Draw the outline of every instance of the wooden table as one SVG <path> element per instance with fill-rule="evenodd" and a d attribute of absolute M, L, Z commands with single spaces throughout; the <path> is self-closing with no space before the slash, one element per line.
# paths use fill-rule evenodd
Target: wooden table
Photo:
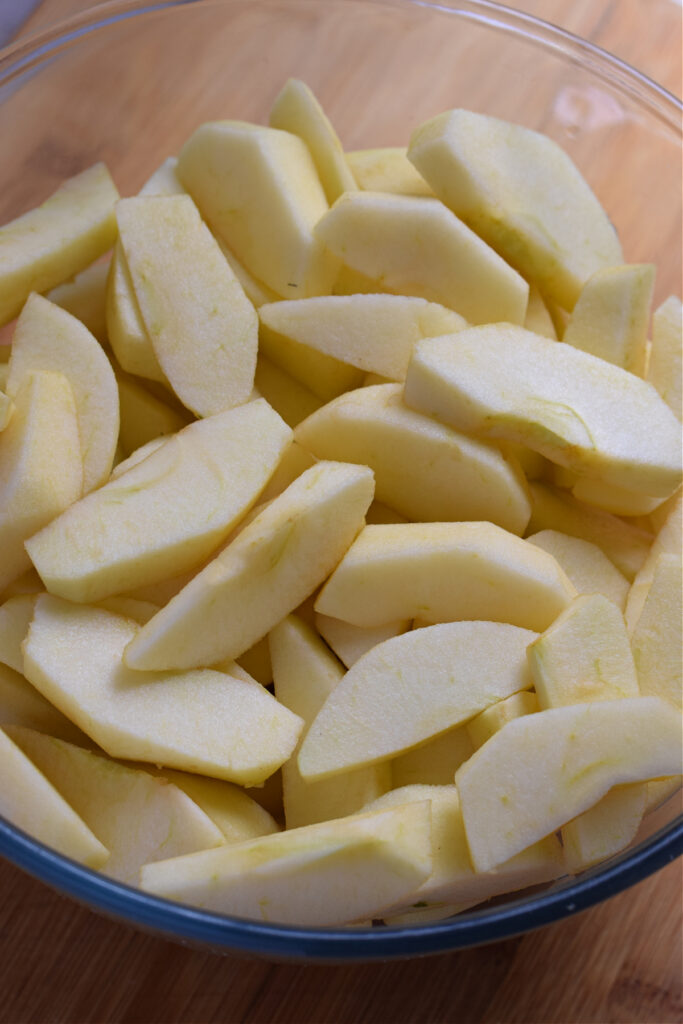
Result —
<path fill-rule="evenodd" d="M 79 907 L 7 864 L 0 865 L 0 1020 L 3 1024 L 109 1022 L 140 1024 L 214 1021 L 256 1024 L 394 1024 L 420 1022 L 563 1024 L 672 1024 L 683 1020 L 681 912 L 683 893 L 680 863 L 676 863 L 609 902 L 540 932 L 475 950 L 411 962 L 341 967 L 300 967 L 224 958 L 165 942 L 109 921 Z M 676 93 L 681 90 L 681 8 L 671 0 L 525 0 L 517 5 L 582 34 L 640 67 Z M 88 6 L 83 0 L 43 0 L 23 30 L 30 33 Z"/>

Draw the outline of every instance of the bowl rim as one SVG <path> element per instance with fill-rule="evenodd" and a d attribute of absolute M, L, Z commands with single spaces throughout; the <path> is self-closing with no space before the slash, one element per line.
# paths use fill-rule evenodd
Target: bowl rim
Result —
<path fill-rule="evenodd" d="M 287 960 L 326 962 L 383 960 L 446 952 L 510 938 L 576 914 L 628 888 L 683 855 L 683 813 L 640 844 L 566 882 L 529 897 L 514 898 L 499 906 L 478 908 L 445 920 L 413 926 L 370 928 L 310 928 L 262 922 L 209 912 L 156 896 L 114 880 L 76 862 L 36 840 L 0 816 L 0 853 L 17 867 L 61 892 L 120 921 L 188 943 L 199 943 L 220 952 L 237 952 Z M 542 19 L 489 0 L 338 0 L 339 5 L 439 11 L 524 38 L 526 42 L 557 52 L 627 94 L 680 137 L 683 133 L 683 102 L 644 73 L 600 47 Z M 84 37 L 130 18 L 190 7 L 197 0 L 110 0 L 20 39 L 0 51 L 0 103 L 4 87 L 14 79 L 32 71 Z M 318 0 L 260 0 L 264 5 L 287 3 L 312 7 Z M 201 7 L 231 6 L 245 0 L 205 0 Z"/>

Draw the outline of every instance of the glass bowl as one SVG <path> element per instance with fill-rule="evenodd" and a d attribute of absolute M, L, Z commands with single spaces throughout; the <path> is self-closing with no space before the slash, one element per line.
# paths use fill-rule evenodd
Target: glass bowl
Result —
<path fill-rule="evenodd" d="M 134 194 L 163 158 L 175 152 L 200 122 L 224 117 L 266 122 L 271 102 L 288 76 L 304 78 L 320 98 L 348 149 L 404 144 L 420 121 L 456 105 L 516 121 L 549 134 L 570 153 L 603 203 L 619 232 L 628 261 L 657 263 L 656 303 L 681 287 L 681 103 L 662 88 L 601 49 L 531 17 L 485 0 L 338 0 L 183 0 L 168 3 L 109 3 L 40 35 L 17 43 L 0 54 L 0 134 L 5 142 L 0 178 L 0 224 L 38 203 L 68 176 L 102 159 L 107 163 L 123 195 Z M 509 937 L 576 913 L 644 879 L 683 852 L 683 821 L 679 796 L 648 818 L 630 850 L 579 876 L 493 906 L 483 906 L 443 922 L 402 928 L 303 929 L 229 918 L 158 899 L 118 883 L 58 855 L 0 819 L 0 852 L 21 868 L 93 908 L 180 941 L 206 944 L 215 950 L 312 961 L 385 959 L 446 951 Z"/>

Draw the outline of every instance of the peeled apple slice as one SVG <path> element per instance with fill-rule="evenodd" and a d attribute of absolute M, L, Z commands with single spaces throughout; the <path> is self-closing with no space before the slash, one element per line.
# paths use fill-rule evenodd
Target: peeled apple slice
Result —
<path fill-rule="evenodd" d="M 315 613 L 315 626 L 318 632 L 344 665 L 349 668 L 366 652 L 383 641 L 407 631 L 411 625 L 410 620 L 402 620 L 374 628 L 368 629 L 356 626 L 342 620 Z"/>
<path fill-rule="evenodd" d="M 383 642 L 359 659 L 330 694 L 305 736 L 299 754 L 299 769 L 304 779 L 315 779 L 390 759 L 469 719 L 493 703 L 532 685 L 526 663 L 526 648 L 537 636 L 529 630 L 495 622 L 460 622 L 421 628 Z"/>
<path fill-rule="evenodd" d="M 473 747 L 466 726 L 452 728 L 421 745 L 406 752 L 391 760 L 392 783 L 394 789 L 415 784 L 440 785 L 452 785 L 456 769 L 473 754 Z"/>
<path fill-rule="evenodd" d="M 106 310 L 106 294 L 110 265 L 110 257 L 96 261 L 69 281 L 47 292 L 46 298 L 74 316 L 101 342 L 107 341 Z"/>
<path fill-rule="evenodd" d="M 467 326 L 466 321 L 452 310 L 421 298 L 398 295 L 355 294 L 346 296 L 330 296 L 274 303 L 260 308 L 259 315 L 262 324 L 282 336 L 368 372 L 374 372 L 395 381 L 404 381 L 414 344 L 421 338 L 453 333 Z"/>
<path fill-rule="evenodd" d="M 273 670 L 275 697 L 286 707 L 303 719 L 305 724 L 302 739 L 326 700 L 344 678 L 344 669 L 312 629 L 296 616 L 288 616 L 269 633 L 269 641 Z M 388 766 L 369 767 L 341 774 L 332 779 L 310 782 L 302 778 L 297 765 L 297 750 L 282 768 L 283 796 L 286 827 L 294 828 L 348 815 L 359 811 L 368 803 L 388 790 L 391 784 L 391 773 Z"/>
<path fill-rule="evenodd" d="M 683 418 L 682 380 L 683 316 L 683 306 L 679 297 L 671 296 L 654 312 L 652 327 L 652 346 L 647 377 L 679 420 Z"/>
<path fill-rule="evenodd" d="M 17 315 L 31 292 L 44 292 L 68 280 L 94 262 L 112 246 L 116 238 L 114 207 L 119 195 L 105 164 L 99 163 L 67 180 L 41 205 L 0 228 L 0 325 L 7 323 Z"/>
<path fill-rule="evenodd" d="M 298 443 L 317 457 L 368 465 L 375 474 L 377 498 L 412 521 L 468 521 L 489 520 L 514 533 L 523 534 L 530 515 L 530 505 L 522 472 L 508 462 L 494 445 L 472 439 L 410 409 L 403 404 L 401 384 L 387 384 L 363 388 L 346 394 L 329 403 L 298 426 L 295 435 Z"/>
<path fill-rule="evenodd" d="M 32 564 L 23 544 L 29 537 L 78 499 L 82 492 L 83 473 L 77 412 L 71 388 L 65 376 L 58 373 L 38 372 L 29 376 L 16 395 L 16 407 L 10 423 L 0 435 L 0 548 L 2 552 L 0 563 L 0 591 L 24 573 Z"/>
<path fill-rule="evenodd" d="M 2 664 L 0 668 L 0 726 L 21 726 L 37 730 L 55 736 L 73 743 L 88 743 L 87 737 L 51 704 L 18 672 Z"/>
<path fill-rule="evenodd" d="M 470 323 L 478 324 L 502 320 L 517 324 L 524 321 L 528 297 L 528 284 L 472 231 L 438 200 L 358 191 L 343 195 L 317 225 L 316 236 L 346 265 L 373 279 L 380 279 L 384 289 L 401 295 L 418 296 L 456 311 Z"/>
<path fill-rule="evenodd" d="M 0 661 L 19 673 L 23 673 L 23 653 L 21 647 L 26 636 L 34 612 L 35 600 L 35 594 L 23 594 L 11 597 L 0 606 Z"/>
<path fill-rule="evenodd" d="M 29 297 L 16 324 L 9 367 L 8 394 L 14 397 L 33 372 L 42 371 L 62 373 L 68 379 L 75 400 L 83 462 L 83 492 L 87 493 L 105 482 L 111 471 L 119 430 L 119 399 L 115 375 L 109 361 L 98 341 L 74 316 L 39 295 L 34 294 Z"/>
<path fill-rule="evenodd" d="M 181 401 L 200 417 L 214 414 L 246 402 L 253 387 L 258 340 L 258 316 L 189 196 L 127 198 L 116 205 L 120 238 L 143 321 L 161 368 Z"/>
<path fill-rule="evenodd" d="M 379 626 L 394 620 L 420 618 L 432 622 L 447 622 L 462 619 L 477 619 L 503 622 L 538 631 L 545 630 L 576 594 L 573 587 L 554 559 L 492 523 L 409 523 L 367 526 L 344 557 L 316 600 L 316 611 L 365 627 Z"/>
<path fill-rule="evenodd" d="M 590 353 L 640 376 L 644 376 L 646 357 L 648 325 L 655 277 L 655 267 L 650 264 L 614 266 L 593 273 L 583 287 L 563 336 L 563 342 Z"/>
<path fill-rule="evenodd" d="M 130 273 L 120 239 L 116 240 L 108 277 L 105 307 L 107 336 L 120 367 L 131 374 L 164 383 L 166 378 L 156 356 L 144 323 L 133 287 Z"/>
<path fill-rule="evenodd" d="M 510 721 L 458 770 L 456 778 L 470 854 L 476 871 L 489 871 L 591 807 L 614 786 L 680 774 L 682 766 L 680 713 L 659 697 L 635 697 L 554 708 Z"/>
<path fill-rule="evenodd" d="M 0 792 L 0 814 L 14 825 L 59 853 L 89 867 L 100 868 L 106 863 L 109 853 L 77 814 L 32 762 L 0 727 L 0 772 L 3 782 Z"/>
<path fill-rule="evenodd" d="M 623 612 L 629 590 L 629 582 L 597 545 L 555 530 L 543 530 L 528 537 L 527 541 L 552 555 L 560 565 L 576 589 L 579 594 L 602 594 L 611 601 Z"/>
<path fill-rule="evenodd" d="M 222 658 L 237 658 L 314 592 L 337 564 L 363 525 L 364 515 L 372 499 L 374 485 L 371 471 L 365 467 L 323 462 L 308 469 L 247 526 L 223 552 L 208 565 L 140 631 L 125 653 L 127 666 L 138 669 L 181 668 L 209 664 Z"/>
<path fill-rule="evenodd" d="M 145 863 L 223 845 L 224 835 L 205 813 L 183 792 L 175 786 L 142 770 L 117 763 L 104 756 L 30 729 L 12 728 L 9 733 L 12 739 L 58 791 L 109 851 L 110 855 L 102 870 L 105 875 L 131 885 L 138 884 L 140 867 Z"/>
<path fill-rule="evenodd" d="M 478 749 L 508 722 L 521 716 L 537 712 L 539 708 L 536 693 L 527 691 L 521 691 L 499 701 L 481 712 L 467 723 L 466 731 L 474 750 Z"/>
<path fill-rule="evenodd" d="M 406 147 L 385 147 L 381 148 L 351 151 L 346 153 L 346 158 L 359 188 L 370 191 L 416 196 L 433 196 L 433 192 L 408 159 Z"/>
<path fill-rule="evenodd" d="M 430 802 L 424 801 L 396 808 L 361 814 L 290 830 L 259 839 L 149 865 L 142 869 L 141 886 L 145 891 L 210 910 L 263 921 L 306 926 L 326 926 L 375 917 L 385 907 L 408 898 L 432 872 Z"/>
<path fill-rule="evenodd" d="M 433 118 L 414 131 L 407 155 L 441 200 L 491 245 L 562 307 L 571 310 L 585 281 L 598 269 L 624 263 L 618 237 L 603 208 L 570 157 L 551 138 L 527 128 L 475 112 L 455 108 Z"/>
<path fill-rule="evenodd" d="M 559 344 L 512 325 L 492 324 L 436 339 L 427 339 L 417 343 L 405 383 L 405 404 L 438 418 L 459 430 L 490 438 L 503 438 L 525 444 L 564 467 L 638 493 L 666 497 L 674 491 L 682 479 L 680 424 L 653 387 L 631 373 L 563 343 Z"/>
<path fill-rule="evenodd" d="M 318 100 L 309 87 L 300 79 L 290 78 L 276 98 L 270 112 L 269 124 L 273 128 L 288 131 L 300 137 L 306 144 L 312 157 L 329 203 L 333 203 L 343 192 L 357 189 L 353 174 L 346 160 L 341 142 Z"/>
<path fill-rule="evenodd" d="M 255 501 L 291 439 L 291 431 L 263 399 L 194 423 L 170 438 L 143 461 L 71 507 L 28 542 L 31 558 L 50 592 L 85 603 L 163 580 L 198 565 L 216 549 Z"/>
<path fill-rule="evenodd" d="M 681 642 L 681 624 L 683 620 L 682 595 L 682 584 L 683 574 L 680 555 L 662 554 L 655 564 L 651 583 L 631 636 L 631 642 L 640 689 L 643 694 L 659 696 L 683 710 L 683 676 Z"/>
<path fill-rule="evenodd" d="M 288 132 L 235 121 L 204 123 L 186 142 L 178 158 L 177 175 L 197 204 L 204 218 L 218 237 L 228 244 L 238 258 L 255 277 L 284 298 L 300 298 L 329 293 L 338 271 L 338 263 L 314 237 L 313 228 L 329 207 L 311 155 L 302 139 Z"/>
<path fill-rule="evenodd" d="M 76 605 L 45 594 L 37 600 L 35 614 L 25 646 L 25 674 L 31 683 L 113 757 L 151 762 L 248 785 L 259 785 L 288 759 L 294 748 L 302 727 L 301 720 L 279 704 L 262 686 L 208 669 L 183 673 L 138 673 L 125 668 L 121 655 L 139 630 L 135 622 L 98 608 Z"/>

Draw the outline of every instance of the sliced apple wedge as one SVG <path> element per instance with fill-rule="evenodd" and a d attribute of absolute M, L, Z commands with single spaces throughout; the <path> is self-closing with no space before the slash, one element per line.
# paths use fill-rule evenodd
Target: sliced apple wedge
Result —
<path fill-rule="evenodd" d="M 71 600 L 88 602 L 157 582 L 198 565 L 227 538 L 231 530 L 255 501 L 291 438 L 291 431 L 262 398 L 249 404 L 194 423 L 172 437 L 140 463 L 76 504 L 30 539 L 27 549 L 48 590 Z"/>
<path fill-rule="evenodd" d="M 464 431 L 491 438 L 504 438 L 527 445 L 559 465 L 614 485 L 652 496 L 668 496 L 679 486 L 682 471 L 680 425 L 653 386 L 622 369 L 568 345 L 556 343 L 513 325 L 490 325 L 461 331 L 455 335 L 417 342 L 404 387 L 406 404 Z"/>
<path fill-rule="evenodd" d="M 573 587 L 554 558 L 491 523 L 409 523 L 367 526 L 344 557 L 316 600 L 316 611 L 365 627 L 379 626 L 400 619 L 420 618 L 429 622 L 448 622 L 460 619 L 477 619 L 504 622 L 538 631 L 545 630 L 576 594 Z"/>
<path fill-rule="evenodd" d="M 0 727 L 0 771 L 3 781 L 0 791 L 0 814 L 17 827 L 63 855 L 92 868 L 102 868 L 109 856 L 109 852 L 59 793 L 4 731 Z"/>
<path fill-rule="evenodd" d="M 392 784 L 393 789 L 411 785 L 452 785 L 455 772 L 472 754 L 474 749 L 467 730 L 467 725 L 453 728 L 391 760 Z"/>
<path fill-rule="evenodd" d="M 466 730 L 474 751 L 478 749 L 508 722 L 521 716 L 534 713 L 539 710 L 538 702 L 535 692 L 521 691 L 499 701 L 483 711 L 467 723 Z"/>
<path fill-rule="evenodd" d="M 508 723 L 458 770 L 456 778 L 470 853 L 476 872 L 489 871 L 591 807 L 614 786 L 682 773 L 681 723 L 680 712 L 658 697 L 636 697 L 559 707 L 519 718 Z"/>
<path fill-rule="evenodd" d="M 179 788 L 142 770 L 120 764 L 104 756 L 32 730 L 14 727 L 7 730 L 10 737 L 64 798 L 109 851 L 110 855 L 102 870 L 105 875 L 136 886 L 142 864 L 223 845 L 223 833 L 202 810 Z"/>
<path fill-rule="evenodd" d="M 346 160 L 342 146 L 337 134 L 314 93 L 302 80 L 290 78 L 277 96 L 270 111 L 269 123 L 272 128 L 288 131 L 300 137 L 306 144 L 312 157 L 329 203 L 333 203 L 343 192 L 354 190 L 358 187 L 349 165 Z"/>
<path fill-rule="evenodd" d="M 645 376 L 648 325 L 655 277 L 655 266 L 650 264 L 616 266 L 596 271 L 583 286 L 563 336 L 564 342 L 639 375 Z"/>
<path fill-rule="evenodd" d="M 67 180 L 41 205 L 0 228 L 0 325 L 7 323 L 17 315 L 31 292 L 44 292 L 68 280 L 94 262 L 112 246 L 116 238 L 114 207 L 119 196 L 108 170 L 103 163 L 99 163 Z"/>
<path fill-rule="evenodd" d="M 358 191 L 344 194 L 316 226 L 316 237 L 346 265 L 372 279 L 379 279 L 386 290 L 402 295 L 421 297 L 452 309 L 471 323 L 478 324 L 502 320 L 521 324 L 524 320 L 528 298 L 528 284 L 508 264 L 438 200 Z"/>
<path fill-rule="evenodd" d="M 527 537 L 528 542 L 551 554 L 558 562 L 576 589 L 578 594 L 603 594 L 623 612 L 629 590 L 628 580 L 616 567 L 596 544 L 555 530 L 543 530 Z"/>
<path fill-rule="evenodd" d="M 117 379 L 120 408 L 120 425 L 119 442 L 124 454 L 128 456 L 152 440 L 175 433 L 187 426 L 191 419 L 189 414 L 184 414 L 158 398 L 149 391 L 135 377 L 117 371 Z M 120 476 L 120 466 L 116 467 Z"/>
<path fill-rule="evenodd" d="M 474 112 L 456 108 L 431 119 L 414 131 L 407 156 L 442 201 L 526 276 L 536 281 L 549 296 L 566 309 L 572 309 L 583 283 L 597 270 L 624 262 L 616 231 L 592 190 L 566 152 L 552 139 L 528 128 Z"/>
<path fill-rule="evenodd" d="M 75 725 L 43 697 L 41 693 L 24 678 L 22 674 L 2 664 L 0 668 L 0 727 L 22 726 L 55 736 L 73 743 L 88 745 L 88 738 Z"/>
<path fill-rule="evenodd" d="M 8 392 L 13 398 L 32 373 L 43 371 L 62 373 L 68 379 L 75 400 L 83 462 L 83 492 L 87 493 L 105 482 L 111 471 L 119 430 L 119 402 L 116 380 L 110 362 L 94 336 L 72 315 L 39 295 L 33 294 L 28 299 L 17 322 L 14 334 L 9 369 Z"/>
<path fill-rule="evenodd" d="M 210 910 L 258 920 L 321 927 L 375 917 L 385 907 L 408 898 L 432 872 L 430 802 L 424 801 L 396 808 L 361 814 L 296 829 L 242 843 L 149 865 L 142 869 L 141 886 L 148 892 Z"/>
<path fill-rule="evenodd" d="M 283 369 L 263 356 L 259 354 L 255 374 L 255 388 L 272 406 L 292 428 L 321 407 L 322 403 L 321 399 Z"/>
<path fill-rule="evenodd" d="M 382 192 L 413 196 L 434 196 L 433 191 L 408 159 L 406 147 L 384 147 L 371 149 L 350 151 L 346 153 L 346 158 L 359 188 L 367 191 Z"/>
<path fill-rule="evenodd" d="M 682 379 L 683 317 L 683 305 L 678 297 L 671 296 L 654 312 L 653 319 L 652 346 L 647 378 L 654 386 L 679 420 L 683 418 Z"/>
<path fill-rule="evenodd" d="M 421 522 L 477 521 L 488 520 L 516 534 L 524 533 L 531 511 L 524 476 L 519 468 L 506 460 L 495 445 L 474 440 L 408 408 L 403 404 L 401 384 L 386 384 L 359 389 L 341 396 L 326 405 L 298 426 L 295 435 L 298 443 L 317 457 L 367 465 L 375 474 L 377 498 L 411 520 Z"/>
<path fill-rule="evenodd" d="M 117 205 L 117 220 L 122 246 L 143 321 L 161 368 L 181 401 L 200 417 L 214 414 L 246 402 L 253 387 L 258 340 L 258 317 L 237 279 L 189 196 L 127 198 Z"/>
<path fill-rule="evenodd" d="M 118 239 L 115 246 L 108 276 L 105 311 L 108 338 L 120 367 L 128 373 L 167 384 L 167 379 L 158 361 L 143 320 L 120 239 Z"/>
<path fill-rule="evenodd" d="M 26 637 L 33 614 L 35 603 L 35 594 L 22 594 L 9 598 L 0 607 L 0 661 L 19 673 L 23 673 L 23 659 L 22 644 Z"/>
<path fill-rule="evenodd" d="M 318 632 L 344 665 L 349 669 L 365 653 L 383 641 L 406 632 L 411 626 L 410 619 L 400 620 L 377 627 L 366 629 L 332 617 L 315 612 L 315 625 Z"/>
<path fill-rule="evenodd" d="M 337 273 L 338 263 L 314 237 L 313 228 L 329 207 L 310 152 L 301 138 L 288 132 L 235 121 L 204 123 L 186 142 L 179 156 L 177 170 L 179 178 L 197 204 L 204 218 L 218 237 L 228 244 L 237 257 L 256 278 L 285 298 L 300 298 L 329 293 Z"/>
<path fill-rule="evenodd" d="M 98 341 L 103 342 L 107 340 L 106 310 L 106 295 L 110 266 L 110 257 L 97 261 L 78 274 L 71 280 L 49 291 L 46 296 L 49 301 L 59 306 L 82 322 Z"/>
<path fill-rule="evenodd" d="M 30 568 L 31 562 L 24 546 L 24 541 L 78 499 L 82 492 L 83 468 L 76 406 L 68 380 L 60 373 L 38 372 L 30 375 L 16 395 L 16 407 L 10 423 L 0 435 L 0 547 L 3 551 L 0 566 L 0 591 Z"/>
<path fill-rule="evenodd" d="M 121 655 L 139 630 L 135 622 L 98 608 L 76 605 L 48 595 L 40 596 L 24 648 L 26 676 L 33 685 L 98 743 L 110 756 L 151 762 L 249 785 L 258 785 L 287 760 L 295 746 L 302 728 L 301 720 L 279 704 L 263 687 L 210 669 L 183 673 L 138 673 L 125 668 Z"/>
<path fill-rule="evenodd" d="M 343 680 L 344 668 L 310 627 L 295 616 L 288 616 L 268 634 L 273 668 L 275 698 L 305 721 L 301 743 L 308 729 L 329 696 Z M 301 777 L 294 752 L 292 759 L 282 766 L 283 796 L 286 828 L 295 828 L 349 815 L 359 811 L 368 803 L 391 788 L 391 771 L 388 765 L 370 767 L 343 773 L 331 779 L 311 783 Z"/>
<path fill-rule="evenodd" d="M 298 758 L 299 769 L 305 780 L 319 779 L 351 769 L 388 760 L 471 718 L 496 701 L 532 686 L 526 662 L 526 648 L 538 635 L 529 630 L 494 622 L 457 622 L 418 629 L 379 644 L 356 662 L 328 697 L 303 740 Z"/>
<path fill-rule="evenodd" d="M 373 495 L 372 471 L 364 467 L 322 462 L 305 471 L 250 524 L 138 633 L 125 654 L 126 665 L 136 669 L 183 668 L 212 663 L 222 658 L 237 658 L 314 592 L 339 561 L 360 530 Z"/>
<path fill-rule="evenodd" d="M 683 575 L 680 555 L 661 554 L 655 564 L 651 583 L 632 632 L 631 642 L 640 689 L 643 694 L 663 697 L 678 708 L 683 710 L 683 676 L 681 642 L 681 624 L 683 620 L 682 595 L 682 579 Z"/>
<path fill-rule="evenodd" d="M 421 338 L 453 333 L 467 326 L 466 321 L 456 313 L 436 303 L 419 298 L 399 295 L 355 294 L 346 296 L 331 296 L 274 303 L 260 308 L 259 313 L 261 324 L 282 337 L 335 358 L 367 372 L 374 372 L 395 381 L 404 381 L 414 344 Z"/>

